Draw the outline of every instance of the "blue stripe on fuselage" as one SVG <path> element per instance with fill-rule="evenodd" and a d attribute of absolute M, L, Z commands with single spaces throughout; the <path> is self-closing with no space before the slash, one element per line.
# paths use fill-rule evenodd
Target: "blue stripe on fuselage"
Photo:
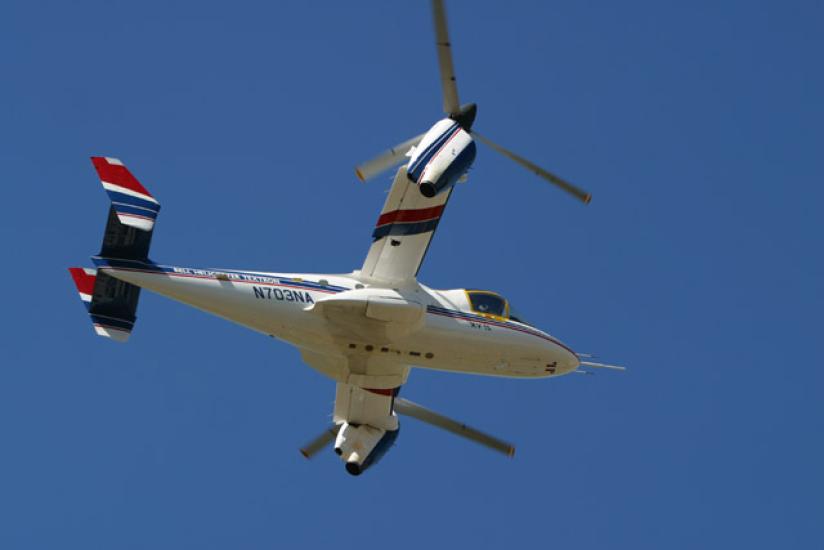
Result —
<path fill-rule="evenodd" d="M 107 267 L 118 269 L 186 276 L 195 276 L 216 279 L 218 274 L 233 274 L 242 277 L 235 282 L 244 282 L 283 285 L 310 290 L 316 290 L 326 292 L 339 292 L 350 290 L 349 288 L 335 285 L 323 284 L 307 281 L 299 281 L 277 275 L 265 275 L 257 273 L 234 270 L 226 270 L 187 268 L 176 266 L 168 266 L 147 262 L 109 258 L 96 256 L 91 258 L 97 267 Z"/>

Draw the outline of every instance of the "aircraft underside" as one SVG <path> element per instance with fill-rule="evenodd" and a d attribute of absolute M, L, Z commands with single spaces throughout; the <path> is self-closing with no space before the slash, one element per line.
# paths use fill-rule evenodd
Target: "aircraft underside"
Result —
<path fill-rule="evenodd" d="M 445 115 L 422 134 L 405 141 L 355 168 L 363 181 L 395 168 L 392 184 L 372 233 L 372 241 L 361 268 L 347 275 L 297 274 L 201 269 L 159 265 L 148 258 L 160 203 L 116 157 L 92 157 L 92 161 L 111 203 L 100 253 L 92 258 L 96 267 L 69 269 L 97 334 L 125 343 L 133 331 L 141 289 L 149 290 L 297 346 L 305 363 L 337 382 L 333 425 L 301 450 L 310 457 L 331 442 L 351 474 L 359 474 L 375 462 L 389 449 L 399 434 L 398 415 L 410 416 L 512 456 L 513 446 L 398 396 L 413 367 L 498 377 L 545 378 L 575 372 L 580 365 L 617 368 L 584 361 L 562 342 L 525 321 L 504 297 L 492 291 L 471 289 L 433 290 L 419 283 L 416 278 L 456 184 L 465 181 L 477 154 L 477 141 L 587 204 L 590 194 L 479 134 L 474 128 L 478 105 L 459 103 L 443 1 L 433 0 L 432 6 Z"/>

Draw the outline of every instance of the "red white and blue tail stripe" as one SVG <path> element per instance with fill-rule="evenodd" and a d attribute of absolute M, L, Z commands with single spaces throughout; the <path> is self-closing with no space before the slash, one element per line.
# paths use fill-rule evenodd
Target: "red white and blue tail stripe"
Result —
<path fill-rule="evenodd" d="M 120 222 L 124 225 L 137 228 L 147 232 L 152 230 L 160 208 L 160 204 L 132 174 L 119 159 L 108 157 L 92 157 L 91 159 L 100 178 L 101 182 L 109 197 Z"/>
<path fill-rule="evenodd" d="M 109 259 L 139 262 L 147 262 L 155 221 L 161 205 L 118 159 L 107 157 L 91 157 L 92 162 L 111 201 L 99 256 Z M 139 287 L 113 277 L 102 270 L 90 268 L 68 268 L 98 335 L 124 342 L 128 339 L 134 326 L 140 291 Z"/>
<path fill-rule="evenodd" d="M 98 278 L 98 271 L 93 268 L 86 268 L 74 267 L 69 269 L 81 299 L 91 318 L 96 334 L 121 342 L 127 342 L 134 324 L 134 317 L 126 312 L 125 314 L 115 311 L 108 311 L 112 308 L 107 304 L 93 304 L 94 293 Z"/>
<path fill-rule="evenodd" d="M 90 309 L 97 272 L 96 268 L 87 268 L 73 267 L 69 269 L 81 299 L 87 310 Z"/>

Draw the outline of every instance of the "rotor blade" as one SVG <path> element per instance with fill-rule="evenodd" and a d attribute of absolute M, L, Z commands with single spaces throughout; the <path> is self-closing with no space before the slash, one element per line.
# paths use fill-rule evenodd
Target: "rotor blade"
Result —
<path fill-rule="evenodd" d="M 301 454 L 308 459 L 310 459 L 325 447 L 334 441 L 340 428 L 340 425 L 334 425 L 326 430 L 317 437 L 303 446 L 300 450 Z"/>
<path fill-rule="evenodd" d="M 508 150 L 485 137 L 473 130 L 471 134 L 493 149 L 529 170 L 540 177 L 558 186 L 565 191 L 571 194 L 586 204 L 591 201 L 591 194 L 579 188 L 555 175 L 540 167 L 528 160 Z"/>
<path fill-rule="evenodd" d="M 445 8 L 442 0 L 433 0 L 432 5 L 436 42 L 443 98 L 443 107 L 445 112 L 450 115 L 457 115 L 460 110 L 456 81 L 449 38 Z"/>
<path fill-rule="evenodd" d="M 515 454 L 515 449 L 513 445 L 465 425 L 408 400 L 397 397 L 394 401 L 394 411 L 399 414 L 411 417 L 440 428 L 462 437 L 473 441 L 511 457 Z"/>
<path fill-rule="evenodd" d="M 361 181 L 366 181 L 385 171 L 401 161 L 409 150 L 421 140 L 424 134 L 420 134 L 401 143 L 381 153 L 375 157 L 357 166 L 355 170 L 356 174 Z"/>

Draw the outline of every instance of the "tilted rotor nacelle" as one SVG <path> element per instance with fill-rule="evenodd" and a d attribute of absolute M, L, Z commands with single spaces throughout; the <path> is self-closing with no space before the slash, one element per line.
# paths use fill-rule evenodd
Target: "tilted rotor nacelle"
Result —
<path fill-rule="evenodd" d="M 347 472 L 353 475 L 358 475 L 377 462 L 393 445 L 400 431 L 399 415 L 413 418 L 475 442 L 512 457 L 516 449 L 511 444 L 479 431 L 463 423 L 449 418 L 408 400 L 395 396 L 392 400 L 392 413 L 379 423 L 384 427 L 378 427 L 370 424 L 347 421 L 339 421 L 301 448 L 301 453 L 307 458 L 313 457 L 330 443 L 334 442 L 335 453 L 345 462 Z M 341 395 L 341 387 L 346 385 L 339 385 L 338 394 Z M 347 392 L 343 391 L 344 402 Z M 336 398 L 336 409 L 339 402 Z"/>
<path fill-rule="evenodd" d="M 377 462 L 388 450 L 394 443 L 399 433 L 399 424 L 395 430 L 388 430 L 364 424 L 354 424 L 345 422 L 340 426 L 335 439 L 334 451 L 345 462 L 347 472 L 353 475 L 358 475 Z"/>
<path fill-rule="evenodd" d="M 477 112 L 477 105 L 473 103 L 460 105 L 444 4 L 443 0 L 432 0 L 432 11 L 443 101 L 443 109 L 449 118 L 441 120 L 425 134 L 413 137 L 385 151 L 356 167 L 355 171 L 360 181 L 366 181 L 403 161 L 407 157 L 411 157 L 407 169 L 407 175 L 410 181 L 418 185 L 423 196 L 431 198 L 454 185 L 466 172 L 473 162 L 476 152 L 475 139 L 548 182 L 559 187 L 586 204 L 592 199 L 590 194 L 519 155 L 501 146 L 474 130 L 473 126 Z"/>
<path fill-rule="evenodd" d="M 451 118 L 446 118 L 437 122 L 424 136 L 414 150 L 407 166 L 407 177 L 417 185 L 424 196 L 431 198 L 454 185 L 469 169 L 476 156 L 476 145 L 471 135 L 458 121 Z"/>

